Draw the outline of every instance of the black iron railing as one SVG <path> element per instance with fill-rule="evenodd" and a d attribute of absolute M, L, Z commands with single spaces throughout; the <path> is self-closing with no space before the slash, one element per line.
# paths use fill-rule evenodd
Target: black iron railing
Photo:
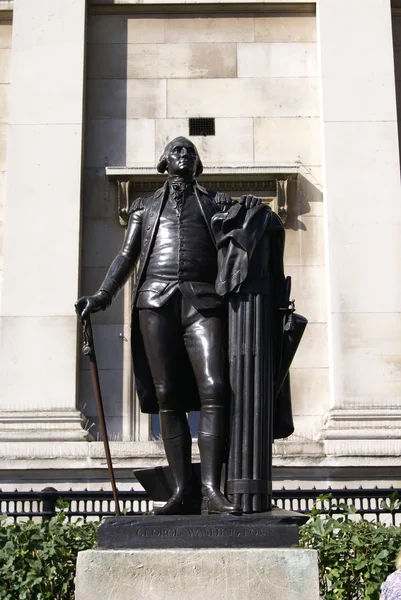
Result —
<path fill-rule="evenodd" d="M 401 525 L 401 504 L 397 499 L 401 494 L 401 489 L 388 488 L 384 489 L 347 489 L 299 489 L 291 490 L 283 488 L 273 491 L 273 502 L 277 507 L 309 514 L 315 504 L 320 508 L 323 514 L 339 515 L 345 512 L 341 504 L 355 506 L 355 516 L 345 514 L 346 518 L 362 518 L 397 525 Z M 53 488 L 46 488 L 41 491 L 26 491 L 0 492 L 0 514 L 6 514 L 16 521 L 22 519 L 49 519 L 62 509 L 69 520 L 80 517 L 85 520 L 99 520 L 103 517 L 115 514 L 112 492 L 102 490 L 96 491 L 58 491 Z M 145 492 L 131 490 L 119 492 L 120 509 L 123 514 L 144 514 L 152 508 L 152 502 Z M 324 502 L 318 499 L 325 495 Z"/>

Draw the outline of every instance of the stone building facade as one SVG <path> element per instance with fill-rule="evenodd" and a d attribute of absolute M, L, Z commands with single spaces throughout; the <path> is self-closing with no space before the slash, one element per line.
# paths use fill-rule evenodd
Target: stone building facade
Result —
<path fill-rule="evenodd" d="M 101 486 L 107 479 L 87 361 L 79 356 L 80 333 L 73 307 L 77 295 L 95 292 L 124 237 L 124 206 L 137 196 L 149 194 L 164 180 L 156 174 L 156 162 L 166 142 L 177 135 L 189 136 L 190 119 L 212 119 L 214 135 L 191 135 L 206 167 L 202 182 L 237 196 L 253 191 L 282 214 L 286 231 L 286 273 L 292 276 L 297 308 L 310 321 L 291 373 L 296 432 L 287 440 L 275 443 L 275 485 L 401 484 L 399 457 L 401 450 L 401 234 L 400 168 L 397 108 L 397 93 L 401 76 L 401 2 L 386 0 L 337 0 L 262 2 L 127 0 L 0 0 L 0 225 L 3 235 L 0 256 L 1 379 L 0 385 L 0 486 Z M 132 486 L 132 468 L 164 463 L 156 422 L 139 413 L 132 376 L 129 343 L 130 285 L 107 311 L 92 317 L 111 444 L 119 486 Z"/>

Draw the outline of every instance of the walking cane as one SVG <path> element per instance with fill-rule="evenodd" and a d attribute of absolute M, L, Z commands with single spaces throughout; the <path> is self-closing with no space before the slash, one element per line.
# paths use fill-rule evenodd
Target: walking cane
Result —
<path fill-rule="evenodd" d="M 105 419 L 101 392 L 99 378 L 97 362 L 95 351 L 92 327 L 90 314 L 82 320 L 84 343 L 82 349 L 83 354 L 89 357 L 92 378 L 101 433 L 103 440 L 106 458 L 109 477 L 111 482 L 113 497 L 115 504 L 115 508 L 116 516 L 120 516 L 119 502 L 112 463 Z"/>

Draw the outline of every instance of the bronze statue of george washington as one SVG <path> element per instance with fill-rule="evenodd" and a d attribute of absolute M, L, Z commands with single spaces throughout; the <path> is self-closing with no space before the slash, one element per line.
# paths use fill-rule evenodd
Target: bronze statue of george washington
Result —
<path fill-rule="evenodd" d="M 91 312 L 106 309 L 139 264 L 133 297 L 132 332 L 132 351 L 137 390 L 143 413 L 159 413 L 162 439 L 175 486 L 173 494 L 163 508 L 155 509 L 155 514 L 185 514 L 191 512 L 191 438 L 186 412 L 200 409 L 198 440 L 201 462 L 202 514 L 240 514 L 241 510 L 229 502 L 220 491 L 220 477 L 226 449 L 229 398 L 228 361 L 227 306 L 225 299 L 216 293 L 215 284 L 217 273 L 217 250 L 211 228 L 212 217 L 217 213 L 227 211 L 235 202 L 224 193 L 206 190 L 195 181 L 203 169 L 197 149 L 189 139 L 178 137 L 167 144 L 157 167 L 160 173 L 168 172 L 166 184 L 149 198 L 135 200 L 130 209 L 128 228 L 123 246 L 111 265 L 99 290 L 94 295 L 81 297 L 76 304 L 77 313 L 83 318 Z M 239 200 L 246 210 L 252 208 L 261 201 L 253 196 L 244 196 Z"/>

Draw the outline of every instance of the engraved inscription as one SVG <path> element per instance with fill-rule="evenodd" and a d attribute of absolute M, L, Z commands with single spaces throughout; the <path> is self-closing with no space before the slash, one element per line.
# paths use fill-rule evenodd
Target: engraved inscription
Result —
<path fill-rule="evenodd" d="M 137 528 L 133 531 L 137 537 L 180 538 L 182 537 L 191 538 L 245 538 L 262 536 L 266 535 L 263 529 L 254 527 L 244 528 L 240 527 L 236 528 L 204 527 L 194 528 L 184 528 L 180 529 L 172 528 L 162 528 L 155 527 L 151 528 Z"/>
<path fill-rule="evenodd" d="M 134 530 L 137 537 L 163 537 L 176 538 L 182 536 L 182 531 L 178 529 L 170 528 L 148 528 L 150 529 L 144 528 L 138 528 Z"/>

